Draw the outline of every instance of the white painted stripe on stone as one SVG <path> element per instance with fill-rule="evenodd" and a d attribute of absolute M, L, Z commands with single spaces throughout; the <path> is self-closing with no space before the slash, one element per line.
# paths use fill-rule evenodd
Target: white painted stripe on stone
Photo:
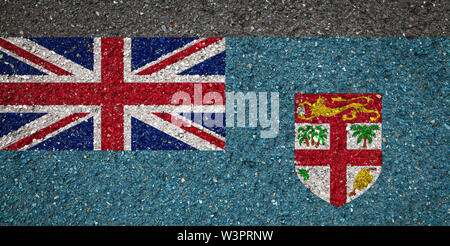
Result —
<path fill-rule="evenodd" d="M 132 115 L 131 114 L 136 112 L 140 110 L 132 108 L 133 106 L 124 106 L 123 124 L 124 124 L 124 149 L 125 150 L 127 151 L 132 150 L 131 145 L 132 140 L 131 139 L 131 119 Z"/>
<path fill-rule="evenodd" d="M 124 48 L 123 52 L 124 56 L 124 69 L 123 73 L 124 77 L 124 82 L 138 82 L 133 80 L 134 74 L 132 71 L 131 64 L 132 54 L 131 56 L 132 50 L 131 45 L 132 39 L 130 38 L 124 38 Z"/>
<path fill-rule="evenodd" d="M 125 109 L 131 110 L 135 112 L 146 111 L 151 112 L 155 112 L 178 113 L 191 112 L 198 113 L 208 112 L 211 113 L 225 113 L 225 105 L 141 105 L 133 106 L 125 105 Z"/>
<path fill-rule="evenodd" d="M 225 75 L 210 75 L 206 76 L 198 75 L 172 75 L 152 76 L 152 77 L 145 75 L 138 75 L 134 76 L 129 76 L 126 81 L 130 83 L 225 83 L 226 79 Z"/>
<path fill-rule="evenodd" d="M 74 105 L 18 105 L 0 105 L 0 113 L 50 113 L 48 112 L 60 114 L 68 112 L 72 113 L 77 113 L 100 112 L 100 106 Z"/>

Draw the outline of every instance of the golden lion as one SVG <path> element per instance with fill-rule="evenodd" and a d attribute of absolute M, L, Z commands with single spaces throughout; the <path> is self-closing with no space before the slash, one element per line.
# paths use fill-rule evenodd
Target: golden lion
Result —
<path fill-rule="evenodd" d="M 341 102 L 346 101 L 350 101 L 363 98 L 367 100 L 366 104 L 356 103 L 350 103 L 342 107 L 332 108 L 325 106 L 324 103 L 325 99 L 321 96 L 319 96 L 315 103 L 311 104 L 310 102 L 306 101 L 298 104 L 298 115 L 300 119 L 306 120 L 310 120 L 314 118 L 319 116 L 328 117 L 332 117 L 343 112 L 348 109 L 353 108 L 350 112 L 351 116 L 350 118 L 346 113 L 342 117 L 343 121 L 355 119 L 358 113 L 375 113 L 377 117 L 370 117 L 370 121 L 376 121 L 380 117 L 380 113 L 376 109 L 372 110 L 365 108 L 373 98 L 363 96 L 349 99 L 344 99 L 340 97 L 332 98 L 332 102 L 339 101 Z M 304 105 L 308 105 L 311 112 L 311 116 L 306 118 L 305 114 L 306 110 Z"/>

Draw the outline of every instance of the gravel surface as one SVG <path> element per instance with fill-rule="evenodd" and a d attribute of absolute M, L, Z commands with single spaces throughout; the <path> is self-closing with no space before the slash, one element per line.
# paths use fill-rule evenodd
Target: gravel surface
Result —
<path fill-rule="evenodd" d="M 184 1 L 27 1 L 0 0 L 0 36 L 56 36 L 156 36 L 216 36 L 235 37 L 227 39 L 226 91 L 276 91 L 280 93 L 280 133 L 276 139 L 260 139 L 260 128 L 227 128 L 226 152 L 169 151 L 165 152 L 68 152 L 0 152 L 0 225 L 449 225 L 449 124 L 448 21 L 450 1 L 282 1 L 193 1 L 187 5 Z M 300 182 L 294 168 L 294 93 L 383 93 L 383 171 L 371 189 L 350 203 L 337 208 L 314 195 Z M 287 38 L 242 38 L 238 37 L 291 37 Z"/>
<path fill-rule="evenodd" d="M 302 37 L 306 36 L 323 37 L 331 36 L 384 37 L 444 37 L 448 35 L 449 1 L 290 1 L 286 0 L 248 1 L 188 1 L 137 1 L 54 1 L 0 0 L 0 36 L 7 36 L 205 36 L 240 36 Z"/>

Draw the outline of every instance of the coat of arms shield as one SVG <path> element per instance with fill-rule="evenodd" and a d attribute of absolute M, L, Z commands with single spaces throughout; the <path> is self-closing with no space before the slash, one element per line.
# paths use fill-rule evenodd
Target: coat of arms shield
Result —
<path fill-rule="evenodd" d="M 382 167 L 382 119 L 381 115 L 382 105 L 382 94 L 372 94 L 295 94 L 296 105 L 295 116 L 295 169 L 300 179 L 309 190 L 322 199 L 337 207 L 341 206 L 355 199 L 369 189 L 380 175 Z"/>

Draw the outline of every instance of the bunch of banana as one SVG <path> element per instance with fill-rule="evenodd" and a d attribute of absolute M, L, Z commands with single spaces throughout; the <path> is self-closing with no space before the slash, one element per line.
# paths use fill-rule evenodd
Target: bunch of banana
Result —
<path fill-rule="evenodd" d="M 372 182 L 373 178 L 373 177 L 369 171 L 375 171 L 378 169 L 374 168 L 363 168 L 357 175 L 354 182 L 353 187 L 354 187 L 353 191 L 349 193 L 349 196 L 353 196 L 356 195 L 356 190 L 358 190 L 360 191 L 364 189 Z"/>

